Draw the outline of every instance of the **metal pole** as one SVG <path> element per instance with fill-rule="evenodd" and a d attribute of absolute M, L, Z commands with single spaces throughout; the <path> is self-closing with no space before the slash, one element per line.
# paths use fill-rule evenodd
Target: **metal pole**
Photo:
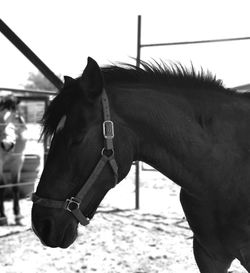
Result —
<path fill-rule="evenodd" d="M 201 40 L 191 41 L 177 42 L 163 43 L 145 44 L 141 44 L 141 15 L 138 15 L 138 21 L 137 42 L 137 51 L 136 66 L 139 67 L 140 65 L 141 54 L 141 50 L 143 47 L 147 47 L 168 46 L 184 45 L 193 44 L 202 44 L 206 43 L 225 42 L 239 41 L 246 40 L 250 40 L 250 37 L 227 38 L 221 39 Z M 136 195 L 136 209 L 139 209 L 139 182 L 140 184 L 139 177 L 139 172 L 140 170 L 139 161 L 135 161 L 136 171 L 135 177 Z M 245 90 L 245 87 L 249 87 L 250 85 L 245 85 L 247 86 L 240 86 L 235 88 L 241 89 Z"/>
<path fill-rule="evenodd" d="M 141 15 L 138 15 L 138 23 L 137 38 L 137 51 L 136 66 L 138 67 L 140 66 L 141 52 Z"/>
<path fill-rule="evenodd" d="M 146 44 L 141 44 L 141 47 L 149 47 L 166 46 L 173 46 L 180 45 L 197 44 L 211 43 L 222 42 L 230 42 L 235 41 L 250 40 L 250 37 L 240 37 L 238 38 L 230 38 L 220 39 L 202 40 L 192 41 L 176 42 L 164 43 Z"/>
<path fill-rule="evenodd" d="M 59 77 L 53 73 L 53 71 L 49 69 L 49 67 L 45 65 L 45 64 L 18 36 L 0 19 L 0 30 L 5 37 L 14 45 L 15 45 L 18 50 L 42 73 L 43 73 L 46 78 L 58 89 L 62 89 L 63 83 Z M 44 140 L 44 148 L 45 152 L 44 161 L 45 162 L 47 154 L 48 146 L 48 140 L 46 137 Z M 46 108 L 48 104 L 48 98 L 45 103 L 46 103 Z M 54 94 L 50 94 L 48 95 L 52 95 Z"/>
<path fill-rule="evenodd" d="M 10 88 L 0 87 L 0 91 L 9 91 L 17 93 L 27 93 L 34 94 L 39 96 L 40 95 L 49 95 L 53 96 L 57 95 L 57 92 L 55 91 L 39 90 L 26 89 L 22 89 Z"/>
<path fill-rule="evenodd" d="M 13 31 L 0 19 L 0 30 L 5 37 L 14 45 L 18 48 L 19 51 L 23 53 L 25 57 L 31 61 L 45 76 L 57 89 L 61 89 L 63 85 L 63 83 L 60 79 L 60 78 L 55 75 L 41 60 Z"/>
<path fill-rule="evenodd" d="M 43 161 L 44 167 L 47 159 L 47 158 L 49 150 L 50 143 L 51 141 L 51 137 L 47 136 L 49 135 L 44 135 L 43 141 L 44 149 L 44 163 Z M 45 112 L 46 110 L 49 105 L 49 99 L 47 96 L 47 99 L 45 101 Z"/>
<path fill-rule="evenodd" d="M 140 165 L 139 161 L 136 161 L 135 164 L 135 209 L 139 209 L 140 205 Z M 137 51 L 136 66 L 138 67 L 140 66 L 141 46 L 141 15 L 139 15 L 138 18 L 138 23 L 137 40 Z"/>

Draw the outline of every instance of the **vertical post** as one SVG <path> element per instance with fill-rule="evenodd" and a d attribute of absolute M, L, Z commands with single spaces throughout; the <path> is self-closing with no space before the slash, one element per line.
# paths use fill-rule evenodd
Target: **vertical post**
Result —
<path fill-rule="evenodd" d="M 140 169 L 140 165 L 139 161 L 136 161 L 135 166 L 136 170 L 135 168 L 135 209 L 139 209 L 140 203 Z M 141 40 L 141 15 L 138 15 L 138 22 L 137 39 L 137 49 L 136 66 L 138 67 L 140 66 Z"/>
<path fill-rule="evenodd" d="M 51 143 L 51 138 L 45 135 L 44 136 L 43 140 L 44 150 L 44 165 L 45 167 L 45 163 L 47 159 L 49 149 L 50 141 Z M 47 96 L 45 100 L 45 107 L 44 111 L 46 111 L 48 106 L 49 106 L 49 97 Z"/>
<path fill-rule="evenodd" d="M 137 37 L 137 50 L 136 65 L 138 67 L 140 66 L 140 62 L 141 50 L 141 15 L 138 15 L 138 22 Z"/>
<path fill-rule="evenodd" d="M 141 162 L 137 161 L 135 163 L 135 209 L 137 209 L 137 211 L 140 207 L 140 192 L 139 194 L 140 188 L 140 163 Z"/>

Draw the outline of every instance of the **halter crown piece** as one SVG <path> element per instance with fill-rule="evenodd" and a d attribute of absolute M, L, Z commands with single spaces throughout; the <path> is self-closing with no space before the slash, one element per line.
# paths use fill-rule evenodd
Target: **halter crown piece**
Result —
<path fill-rule="evenodd" d="M 88 217 L 84 216 L 80 208 L 81 203 L 86 195 L 88 195 L 89 191 L 99 176 L 106 164 L 109 163 L 114 175 L 114 187 L 118 181 L 118 166 L 114 156 L 114 147 L 113 143 L 114 135 L 114 125 L 111 119 L 109 103 L 108 97 L 106 93 L 105 89 L 103 89 L 102 94 L 102 98 L 103 116 L 104 120 L 103 124 L 103 128 L 104 146 L 101 152 L 101 157 L 99 161 L 87 180 L 80 190 L 75 196 L 65 200 L 66 201 L 59 201 L 50 199 L 42 198 L 34 193 L 32 194 L 32 198 L 33 203 L 41 206 L 53 208 L 64 209 L 72 213 L 79 222 L 84 226 L 88 225 L 90 221 Z"/>

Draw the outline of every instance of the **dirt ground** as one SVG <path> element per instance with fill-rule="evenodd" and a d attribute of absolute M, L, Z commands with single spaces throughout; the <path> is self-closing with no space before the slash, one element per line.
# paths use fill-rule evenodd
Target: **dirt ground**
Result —
<path fill-rule="evenodd" d="M 21 205 L 24 216 L 23 226 L 14 226 L 11 206 L 12 202 L 6 202 L 9 219 L 9 226 L 0 228 L 0 273 L 81 273 L 97 272 L 104 273 L 191 273 L 199 273 L 194 260 L 192 250 L 192 233 L 189 229 L 180 205 L 178 196 L 180 188 L 155 171 L 141 171 L 140 210 L 134 210 L 134 170 L 133 168 L 127 178 L 107 195 L 103 201 L 90 225 L 86 227 L 79 227 L 79 236 L 75 243 L 67 249 L 51 249 L 43 246 L 30 228 L 30 216 L 31 202 L 22 199 Z M 229 271 L 236 273 L 245 273 L 245 271 L 236 260 Z"/>

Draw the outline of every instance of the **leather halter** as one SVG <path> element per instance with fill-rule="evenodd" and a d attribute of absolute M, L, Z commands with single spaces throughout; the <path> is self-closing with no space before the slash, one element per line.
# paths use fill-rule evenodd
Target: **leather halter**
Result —
<path fill-rule="evenodd" d="M 114 126 L 111 120 L 110 110 L 108 98 L 104 88 L 102 94 L 103 117 L 104 119 L 103 126 L 104 146 L 101 152 L 101 157 L 99 161 L 87 180 L 80 190 L 75 196 L 65 200 L 66 201 L 59 201 L 50 199 L 42 198 L 34 193 L 32 194 L 32 198 L 33 203 L 41 206 L 53 208 L 61 208 L 71 212 L 76 218 L 83 226 L 87 225 L 90 221 L 88 217 L 84 216 L 80 208 L 81 203 L 88 194 L 90 189 L 96 181 L 98 177 L 108 162 L 114 174 L 115 181 L 114 186 L 118 183 L 118 166 L 115 159 L 114 154 L 114 147 L 113 143 L 114 135 Z"/>

